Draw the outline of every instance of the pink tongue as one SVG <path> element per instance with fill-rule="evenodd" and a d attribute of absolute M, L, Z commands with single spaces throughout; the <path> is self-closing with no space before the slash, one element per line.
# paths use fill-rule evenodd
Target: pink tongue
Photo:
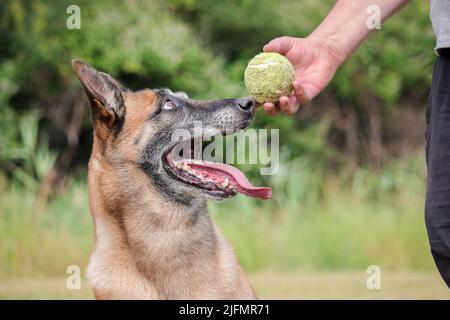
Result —
<path fill-rule="evenodd" d="M 263 187 L 255 187 L 250 183 L 245 175 L 241 171 L 234 167 L 223 163 L 207 162 L 192 162 L 188 163 L 191 168 L 203 172 L 207 172 L 212 179 L 214 180 L 215 177 L 219 177 L 223 180 L 228 177 L 230 183 L 235 189 L 237 191 L 251 197 L 263 199 L 267 199 L 271 198 L 272 194 L 271 188 Z"/>

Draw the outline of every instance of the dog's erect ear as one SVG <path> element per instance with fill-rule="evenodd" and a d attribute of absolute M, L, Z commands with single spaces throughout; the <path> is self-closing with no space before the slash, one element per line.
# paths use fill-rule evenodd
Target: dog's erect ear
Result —
<path fill-rule="evenodd" d="M 117 81 L 107 74 L 96 70 L 91 66 L 79 60 L 75 59 L 72 62 L 73 69 L 85 89 L 91 105 L 94 121 L 98 121 L 99 120 L 106 123 L 110 127 L 114 126 L 114 124 L 121 121 L 125 114 L 125 107 L 122 92 L 127 90 Z"/>

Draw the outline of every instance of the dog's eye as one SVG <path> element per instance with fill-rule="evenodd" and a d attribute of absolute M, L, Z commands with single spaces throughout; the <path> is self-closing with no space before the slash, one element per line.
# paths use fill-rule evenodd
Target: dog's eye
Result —
<path fill-rule="evenodd" d="M 163 108 L 165 110 L 172 110 L 176 108 L 177 106 L 174 102 L 170 100 L 166 100 L 164 103 Z"/>

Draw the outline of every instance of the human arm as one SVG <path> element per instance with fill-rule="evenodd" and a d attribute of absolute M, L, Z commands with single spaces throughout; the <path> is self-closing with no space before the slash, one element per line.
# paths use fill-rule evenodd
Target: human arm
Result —
<path fill-rule="evenodd" d="M 409 0 L 338 0 L 327 16 L 317 28 L 306 38 L 282 37 L 274 39 L 264 46 L 264 52 L 277 52 L 287 57 L 294 66 L 295 78 L 291 95 L 280 97 L 278 104 L 264 103 L 264 108 L 267 113 L 272 115 L 280 111 L 286 114 L 292 114 L 296 113 L 300 105 L 308 103 L 320 93 L 330 82 L 336 71 L 374 30 L 366 25 L 369 17 L 368 8 L 375 5 L 379 8 L 381 24 L 409 2 Z"/>

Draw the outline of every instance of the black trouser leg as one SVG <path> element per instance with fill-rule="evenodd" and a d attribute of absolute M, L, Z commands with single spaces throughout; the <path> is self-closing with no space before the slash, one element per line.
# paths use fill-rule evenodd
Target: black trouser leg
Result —
<path fill-rule="evenodd" d="M 426 155 L 427 161 L 427 190 L 425 206 L 425 217 L 428 235 L 432 254 L 438 269 L 443 279 L 450 288 L 450 57 L 438 57 L 434 71 L 432 84 L 427 111 Z"/>

